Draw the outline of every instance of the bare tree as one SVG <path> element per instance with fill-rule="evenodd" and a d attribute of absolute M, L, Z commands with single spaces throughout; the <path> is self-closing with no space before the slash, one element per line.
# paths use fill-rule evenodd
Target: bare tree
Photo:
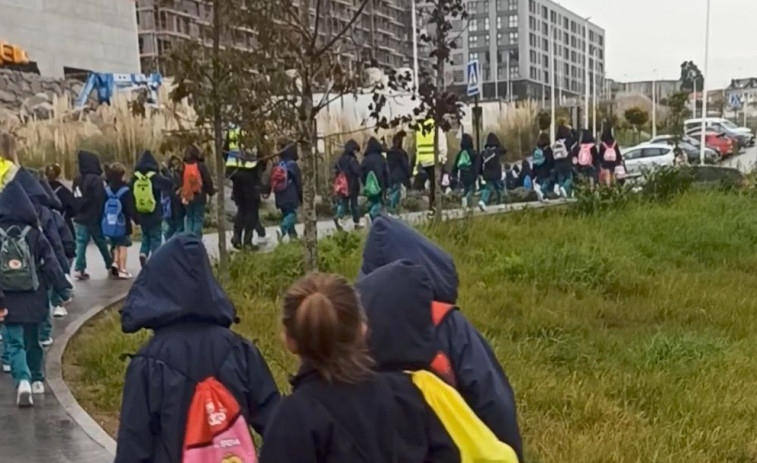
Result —
<path fill-rule="evenodd" d="M 444 68 L 446 64 L 452 64 L 451 53 L 457 46 L 457 42 L 460 38 L 460 34 L 452 34 L 456 22 L 464 22 L 468 16 L 465 7 L 465 0 L 433 0 L 428 3 L 428 11 L 423 16 L 426 28 L 419 32 L 419 42 L 430 50 L 429 56 L 431 64 L 431 69 L 421 69 L 416 83 L 410 85 L 413 77 L 408 74 L 401 75 L 395 72 L 390 72 L 387 84 L 377 86 L 372 107 L 372 116 L 377 122 L 377 128 L 388 129 L 407 124 L 414 130 L 434 130 L 434 175 L 429 181 L 440 182 L 440 177 L 435 170 L 440 166 L 439 145 L 441 139 L 452 127 L 452 123 L 462 116 L 463 110 L 459 95 L 446 89 L 444 83 Z M 398 91 L 408 91 L 410 86 L 417 95 L 417 106 L 411 114 L 388 119 L 381 113 L 388 102 L 387 92 Z M 435 190 L 434 204 L 435 220 L 442 220 L 441 184 L 437 184 Z M 434 121 L 433 128 L 423 123 L 430 119 Z"/>

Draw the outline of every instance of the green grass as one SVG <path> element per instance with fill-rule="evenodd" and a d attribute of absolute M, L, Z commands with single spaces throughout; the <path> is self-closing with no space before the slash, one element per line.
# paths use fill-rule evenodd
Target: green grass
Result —
<path fill-rule="evenodd" d="M 507 371 L 516 391 L 528 462 L 757 462 L 757 397 L 754 386 L 757 375 L 757 310 L 757 202 L 748 196 L 714 192 L 692 192 L 663 203 L 632 203 L 620 209 L 582 216 L 564 210 L 532 211 L 503 216 L 469 219 L 422 229 L 455 256 L 461 279 L 460 304 L 466 316 L 484 332 Z M 272 254 L 238 256 L 232 263 L 233 283 L 227 288 L 243 319 L 237 330 L 258 343 L 282 388 L 287 388 L 286 377 L 295 370 L 295 361 L 283 351 L 279 333 L 279 298 L 285 288 L 302 273 L 299 247 L 285 246 Z M 83 405 L 109 427 L 116 424 L 124 365 L 118 355 L 136 350 L 146 336 L 122 336 L 115 313 L 106 314 L 93 322 L 73 342 L 66 355 L 66 373 Z M 342 234 L 321 243 L 321 268 L 354 277 L 359 266 L 362 236 Z"/>

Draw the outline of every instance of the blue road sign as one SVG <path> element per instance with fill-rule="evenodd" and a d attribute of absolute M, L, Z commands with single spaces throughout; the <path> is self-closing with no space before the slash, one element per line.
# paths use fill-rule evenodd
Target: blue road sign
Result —
<path fill-rule="evenodd" d="M 739 95 L 735 94 L 736 93 L 731 93 L 729 96 L 729 108 L 733 110 L 736 110 L 741 109 L 742 105 L 742 101 Z"/>
<path fill-rule="evenodd" d="M 467 72 L 467 96 L 476 96 L 480 94 L 480 69 L 479 62 L 477 59 L 469 61 L 466 68 Z"/>

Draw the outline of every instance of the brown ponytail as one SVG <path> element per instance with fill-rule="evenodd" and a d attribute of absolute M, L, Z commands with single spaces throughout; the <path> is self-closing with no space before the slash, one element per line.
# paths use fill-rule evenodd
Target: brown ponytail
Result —
<path fill-rule="evenodd" d="M 365 316 L 354 288 L 342 276 L 314 273 L 305 277 L 290 287 L 284 298 L 283 323 L 287 336 L 295 342 L 299 355 L 321 374 L 326 380 L 352 383 L 359 382 L 370 374 L 373 361 L 369 355 L 364 330 Z"/>

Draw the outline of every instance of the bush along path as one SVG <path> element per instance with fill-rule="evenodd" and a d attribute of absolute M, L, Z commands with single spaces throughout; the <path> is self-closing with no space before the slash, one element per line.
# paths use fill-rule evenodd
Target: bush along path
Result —
<path fill-rule="evenodd" d="M 91 281 L 77 283 L 74 300 L 68 308 L 68 317 L 53 320 L 55 342 L 46 355 L 47 381 L 48 386 L 45 396 L 35 397 L 34 408 L 18 409 L 15 402 L 16 394 L 9 374 L 0 379 L 0 422 L 4 425 L 0 435 L 0 455 L 9 461 L 23 461 L 33 463 L 102 463 L 112 461 L 115 450 L 115 441 L 77 403 L 64 381 L 62 373 L 62 359 L 67 342 L 85 322 L 105 308 L 123 298 L 129 290 L 131 282 L 122 280 L 110 280 L 95 247 L 89 247 L 87 254 L 88 270 L 92 276 Z M 495 214 L 518 210 L 562 204 L 558 201 L 549 203 L 523 203 L 490 207 L 485 214 Z M 136 244 L 129 248 L 128 269 L 134 276 L 139 272 L 139 246 Z M 323 221 L 318 223 L 319 237 L 328 236 L 336 231 L 333 221 Z M 211 256 L 217 253 L 217 234 L 210 234 L 203 238 Z M 270 242 L 261 249 L 270 250 L 277 246 L 276 235 L 277 227 L 270 227 L 265 230 Z M 402 219 L 410 223 L 420 223 L 426 219 L 425 211 L 402 215 Z M 463 218 L 466 212 L 460 210 L 449 210 L 444 213 L 446 219 Z M 301 224 L 297 230 L 301 234 Z"/>

